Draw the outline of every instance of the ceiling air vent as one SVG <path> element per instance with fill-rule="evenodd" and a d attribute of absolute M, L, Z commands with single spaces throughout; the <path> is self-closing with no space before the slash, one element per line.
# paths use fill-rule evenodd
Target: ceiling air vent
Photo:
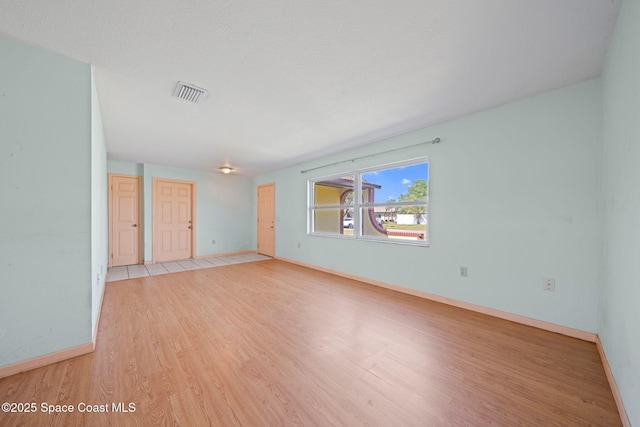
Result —
<path fill-rule="evenodd" d="M 205 99 L 208 93 L 206 90 L 193 85 L 182 82 L 178 82 L 175 90 L 173 96 L 180 99 L 197 104 Z"/>

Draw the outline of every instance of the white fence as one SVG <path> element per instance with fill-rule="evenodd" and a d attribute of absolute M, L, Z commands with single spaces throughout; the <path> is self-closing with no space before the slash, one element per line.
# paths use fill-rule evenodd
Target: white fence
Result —
<path fill-rule="evenodd" d="M 413 214 L 397 214 L 396 223 L 399 224 L 425 224 L 426 222 L 426 214 L 415 215 Z M 419 218 L 419 223 L 418 221 Z"/>

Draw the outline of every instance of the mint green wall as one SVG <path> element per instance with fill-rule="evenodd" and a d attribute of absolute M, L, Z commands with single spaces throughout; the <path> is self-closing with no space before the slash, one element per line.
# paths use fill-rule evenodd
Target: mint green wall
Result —
<path fill-rule="evenodd" d="M 590 332 L 596 332 L 601 236 L 600 232 L 599 187 L 601 123 L 600 80 L 595 79 L 383 141 L 344 153 L 258 177 L 256 183 L 276 182 L 276 252 L 278 256 L 387 282 Z M 430 156 L 430 243 L 430 248 L 307 236 L 307 179 L 423 155 Z M 430 140 L 439 136 L 443 142 L 322 169 L 303 175 L 300 170 Z M 557 290 L 550 292 L 542 290 L 543 277 L 555 277 Z M 459 266 L 468 266 L 468 278 L 459 277 Z"/>
<path fill-rule="evenodd" d="M 108 160 L 108 173 L 113 174 L 119 174 L 137 176 L 143 176 L 143 165 L 138 163 L 126 162 L 120 161 Z"/>
<path fill-rule="evenodd" d="M 640 426 L 640 25 L 640 1 L 625 1 L 620 12 L 603 74 L 603 164 L 604 245 L 604 264 L 600 297 L 600 315 L 598 332 L 632 425 Z"/>
<path fill-rule="evenodd" d="M 144 260 L 148 262 L 152 261 L 152 186 L 153 178 L 164 178 L 196 182 L 196 256 L 202 256 L 241 251 L 255 250 L 255 227 L 254 215 L 255 207 L 253 193 L 253 179 L 235 175 L 226 175 L 216 172 L 208 172 L 146 164 L 119 162 L 108 160 L 108 172 L 143 176 L 143 242 Z"/>
<path fill-rule="evenodd" d="M 91 74 L 89 65 L 0 37 L 0 199 L 0 366 L 9 364 L 86 343 L 91 342 L 92 257 L 91 252 Z"/>
<path fill-rule="evenodd" d="M 92 299 L 92 336 L 94 336 L 103 295 L 108 261 L 108 191 L 107 168 L 106 146 L 98 97 L 92 71 L 91 76 L 91 247 L 92 261 L 91 265 Z"/>

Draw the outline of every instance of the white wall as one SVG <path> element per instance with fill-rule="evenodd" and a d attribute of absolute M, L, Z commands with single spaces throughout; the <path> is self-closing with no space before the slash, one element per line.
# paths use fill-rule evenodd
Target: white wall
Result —
<path fill-rule="evenodd" d="M 601 238 L 598 200 L 601 127 L 600 79 L 596 79 L 376 143 L 344 153 L 258 177 L 256 183 L 276 182 L 276 255 L 283 257 L 452 298 L 590 332 L 597 332 L 598 285 Z M 307 236 L 307 179 L 423 155 L 430 156 L 430 248 L 348 240 Z M 334 162 L 414 144 L 440 137 L 443 142 L 319 170 L 303 175 L 299 171 Z M 556 292 L 542 290 L 543 276 L 556 278 Z M 468 278 L 459 277 L 459 266 L 468 266 Z"/>
<path fill-rule="evenodd" d="M 255 205 L 253 195 L 254 191 L 252 178 L 234 175 L 225 175 L 218 172 L 208 172 L 146 164 L 140 164 L 108 160 L 108 172 L 143 176 L 143 234 L 144 260 L 150 263 L 153 259 L 152 248 L 152 178 L 165 178 L 196 182 L 196 256 L 203 256 L 250 250 L 255 250 L 255 232 L 256 224 L 254 220 Z"/>
<path fill-rule="evenodd" d="M 70 347 L 91 342 L 92 278 L 91 229 L 91 77 L 89 65 L 5 39 L 0 38 L 0 198 L 0 366 L 10 364 Z"/>
<path fill-rule="evenodd" d="M 97 92 L 92 71 L 91 76 L 91 255 L 92 311 L 92 336 L 94 336 L 103 295 L 108 261 L 108 191 L 106 145 L 104 136 L 102 120 Z"/>
<path fill-rule="evenodd" d="M 640 426 L 640 25 L 640 3 L 636 1 L 625 1 L 620 12 L 603 75 L 603 175 L 604 237 L 604 264 L 600 297 L 600 315 L 598 332 L 632 425 Z"/>

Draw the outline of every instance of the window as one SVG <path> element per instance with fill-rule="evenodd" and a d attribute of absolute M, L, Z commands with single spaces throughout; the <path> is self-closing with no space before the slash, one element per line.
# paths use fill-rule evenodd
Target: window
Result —
<path fill-rule="evenodd" d="M 422 159 L 382 166 L 374 169 L 365 169 L 329 177 L 309 180 L 309 233 L 314 235 L 371 240 L 428 246 L 428 221 L 429 165 L 426 157 Z"/>

